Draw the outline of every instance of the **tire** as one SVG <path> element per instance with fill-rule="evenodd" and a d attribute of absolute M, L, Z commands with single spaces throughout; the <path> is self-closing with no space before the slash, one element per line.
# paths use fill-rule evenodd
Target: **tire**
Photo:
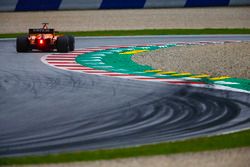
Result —
<path fill-rule="evenodd" d="M 56 48 L 57 46 L 57 51 L 60 52 L 68 52 L 69 50 L 69 42 L 67 36 L 60 36 L 62 37 L 58 37 L 57 39 Z"/>
<path fill-rule="evenodd" d="M 16 51 L 19 52 L 26 52 L 30 50 L 29 47 L 29 41 L 27 36 L 19 36 L 18 38 L 17 36 L 16 43 Z"/>
<path fill-rule="evenodd" d="M 69 35 L 68 34 L 69 47 L 69 51 L 74 51 L 75 47 L 75 40 L 73 36 Z"/>

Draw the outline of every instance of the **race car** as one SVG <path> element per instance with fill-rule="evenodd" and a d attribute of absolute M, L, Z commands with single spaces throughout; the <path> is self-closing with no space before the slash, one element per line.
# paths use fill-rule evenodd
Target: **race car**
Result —
<path fill-rule="evenodd" d="M 59 52 L 66 52 L 73 51 L 75 46 L 75 40 L 73 36 L 69 35 L 62 35 L 56 34 L 57 32 L 52 29 L 48 28 L 48 23 L 43 23 L 42 22 L 43 26 L 42 28 L 29 29 L 29 31 L 28 35 L 22 36 L 18 36 L 16 40 L 16 51 L 19 52 L 25 52 L 32 51 L 32 49 L 37 49 L 43 51 L 52 51 L 55 49 Z"/>

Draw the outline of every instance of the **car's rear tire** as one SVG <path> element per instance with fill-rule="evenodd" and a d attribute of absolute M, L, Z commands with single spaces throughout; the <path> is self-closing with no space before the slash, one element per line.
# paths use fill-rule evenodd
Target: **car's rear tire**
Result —
<path fill-rule="evenodd" d="M 69 51 L 74 51 L 75 47 L 75 40 L 73 36 L 69 35 L 68 34 L 69 47 Z"/>
<path fill-rule="evenodd" d="M 69 50 L 69 41 L 67 36 L 60 36 L 62 37 L 58 37 L 57 39 L 56 48 L 57 46 L 57 51 L 60 52 L 68 52 Z"/>
<path fill-rule="evenodd" d="M 19 52 L 25 52 L 29 51 L 29 41 L 27 36 L 19 36 L 18 38 L 17 36 L 16 43 L 16 51 Z"/>

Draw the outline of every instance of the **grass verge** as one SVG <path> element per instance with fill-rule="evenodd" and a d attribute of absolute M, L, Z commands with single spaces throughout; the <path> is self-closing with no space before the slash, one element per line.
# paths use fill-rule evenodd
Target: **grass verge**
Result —
<path fill-rule="evenodd" d="M 191 139 L 183 141 L 164 143 L 129 148 L 115 149 L 107 150 L 89 151 L 70 153 L 66 153 L 50 155 L 38 156 L 15 157 L 9 158 L 0 158 L 0 165 L 27 164 L 37 164 L 54 163 L 58 163 L 78 161 L 108 160 L 112 159 L 121 158 L 136 157 L 140 156 L 163 155 L 190 152 L 206 151 L 213 150 L 233 148 L 240 147 L 245 147 L 250 146 L 250 130 L 245 130 L 245 131 L 229 134 L 218 136 L 197 138 L 195 139 Z"/>
<path fill-rule="evenodd" d="M 145 35 L 196 35 L 215 34 L 250 34 L 250 29 L 147 29 L 143 30 L 120 30 L 100 31 L 89 31 L 69 32 L 61 32 L 65 34 L 70 34 L 76 36 L 126 36 Z M 11 34 L 0 34 L 0 38 L 14 38 L 20 35 L 24 35 L 26 33 L 13 33 Z"/>

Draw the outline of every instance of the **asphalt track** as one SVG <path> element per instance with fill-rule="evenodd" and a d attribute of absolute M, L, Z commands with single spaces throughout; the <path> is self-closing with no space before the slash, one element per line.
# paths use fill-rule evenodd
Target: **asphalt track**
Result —
<path fill-rule="evenodd" d="M 172 85 L 107 77 L 78 73 L 57 69 L 43 64 L 40 59 L 45 53 L 38 52 L 34 53 L 15 53 L 15 40 L 0 40 L 0 157 L 55 153 L 82 150 L 125 147 L 174 140 L 225 133 L 250 128 L 250 94 L 244 93 L 193 87 Z M 76 43 L 76 48 L 82 48 L 108 45 L 154 43 L 160 42 L 226 40 L 250 40 L 250 36 L 239 36 L 164 36 L 142 37 L 127 37 L 77 38 Z"/>

